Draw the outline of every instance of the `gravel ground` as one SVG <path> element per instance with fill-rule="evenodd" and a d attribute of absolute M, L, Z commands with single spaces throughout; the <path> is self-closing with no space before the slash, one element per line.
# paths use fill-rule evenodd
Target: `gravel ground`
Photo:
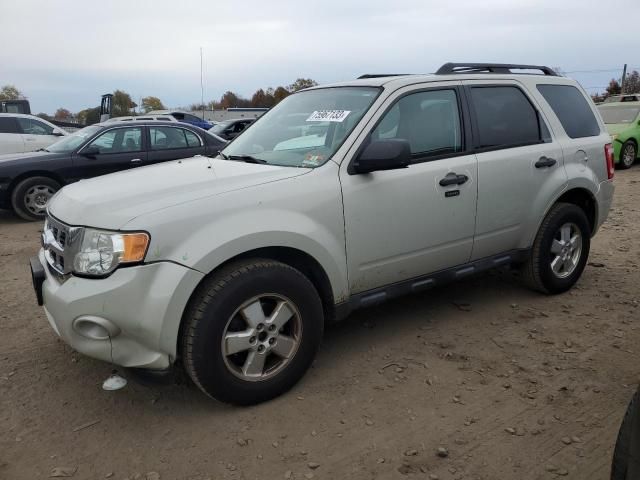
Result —
<path fill-rule="evenodd" d="M 211 401 L 190 385 L 148 386 L 132 383 L 120 392 L 103 392 L 100 387 L 111 366 L 82 356 L 58 340 L 34 299 L 27 263 L 38 247 L 39 224 L 24 223 L 8 212 L 0 211 L 0 358 L 0 479 L 16 480 L 64 476 L 74 479 L 362 479 L 608 479 L 611 454 L 619 423 L 639 376 L 638 288 L 640 281 L 639 207 L 640 167 L 617 173 L 615 210 L 592 244 L 590 263 L 578 285 L 569 293 L 549 298 L 525 289 L 510 272 L 495 272 L 423 294 L 407 297 L 352 315 L 349 320 L 328 329 L 319 357 L 308 374 L 291 392 L 269 403 L 249 408 L 234 408 Z"/>

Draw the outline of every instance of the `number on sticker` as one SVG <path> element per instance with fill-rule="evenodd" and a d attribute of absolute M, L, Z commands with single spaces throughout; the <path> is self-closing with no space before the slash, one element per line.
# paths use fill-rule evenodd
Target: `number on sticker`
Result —
<path fill-rule="evenodd" d="M 307 122 L 321 121 L 336 122 L 343 122 L 350 113 L 350 111 L 344 110 L 322 110 L 318 111 L 314 111 L 307 119 Z"/>

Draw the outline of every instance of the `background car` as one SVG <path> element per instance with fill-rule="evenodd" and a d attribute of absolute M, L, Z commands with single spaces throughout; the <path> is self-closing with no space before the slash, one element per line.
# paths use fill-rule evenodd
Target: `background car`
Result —
<path fill-rule="evenodd" d="M 608 132 L 612 135 L 613 141 L 615 161 L 618 167 L 624 169 L 631 167 L 638 157 L 638 146 L 640 143 L 640 102 L 619 102 L 621 103 L 600 104 L 598 108 L 606 126 Z"/>
<path fill-rule="evenodd" d="M 48 146 L 60 140 L 60 137 L 67 136 L 66 132 L 47 121 L 36 116 L 24 114 L 6 114 L 0 113 L 0 154 L 32 152 Z"/>
<path fill-rule="evenodd" d="M 149 121 L 153 120 L 162 121 L 178 122 L 179 121 L 170 115 L 142 115 L 140 116 L 130 116 L 114 117 L 110 118 L 104 123 L 108 122 L 137 121 Z"/>
<path fill-rule="evenodd" d="M 155 110 L 147 113 L 147 115 L 167 115 L 171 116 L 180 122 L 187 123 L 201 128 L 205 130 L 209 130 L 213 125 L 213 124 L 196 116 L 186 112 L 171 110 Z"/>
<path fill-rule="evenodd" d="M 611 480 L 635 480 L 640 479 L 640 389 L 635 393 L 630 402 L 620 427 L 614 451 L 613 458 L 611 476 Z"/>
<path fill-rule="evenodd" d="M 12 208 L 17 215 L 28 220 L 36 220 L 44 218 L 48 201 L 62 186 L 75 181 L 141 166 L 198 155 L 215 156 L 227 142 L 223 139 L 191 125 L 174 122 L 140 121 L 125 122 L 107 122 L 90 126 L 69 135 L 42 151 L 0 156 L 0 208 Z"/>
<path fill-rule="evenodd" d="M 253 119 L 232 119 L 219 123 L 212 127 L 211 132 L 227 140 L 231 140 L 240 134 L 250 124 L 256 120 Z"/>

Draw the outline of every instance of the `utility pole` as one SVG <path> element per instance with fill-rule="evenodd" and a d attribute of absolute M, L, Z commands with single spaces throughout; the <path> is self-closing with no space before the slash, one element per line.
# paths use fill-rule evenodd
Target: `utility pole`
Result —
<path fill-rule="evenodd" d="M 203 78 L 203 56 L 202 47 L 200 47 L 200 61 L 201 73 L 200 77 L 201 83 L 201 102 L 202 114 L 202 118 L 203 122 L 205 120 L 204 103 L 204 99 Z M 625 68 L 626 70 L 626 66 L 625 64 Z"/>
<path fill-rule="evenodd" d="M 622 77 L 621 84 L 621 95 L 624 94 L 624 90 L 626 77 L 627 68 L 627 64 L 624 64 Z"/>

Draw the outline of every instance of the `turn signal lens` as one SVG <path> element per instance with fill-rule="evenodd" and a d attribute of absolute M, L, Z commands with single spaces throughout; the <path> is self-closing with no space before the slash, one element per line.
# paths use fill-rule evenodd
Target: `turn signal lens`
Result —
<path fill-rule="evenodd" d="M 145 233 L 136 233 L 134 234 L 124 234 L 122 235 L 124 243 L 124 251 L 121 258 L 121 262 L 138 262 L 143 260 L 146 252 L 149 241 L 149 236 Z"/>

